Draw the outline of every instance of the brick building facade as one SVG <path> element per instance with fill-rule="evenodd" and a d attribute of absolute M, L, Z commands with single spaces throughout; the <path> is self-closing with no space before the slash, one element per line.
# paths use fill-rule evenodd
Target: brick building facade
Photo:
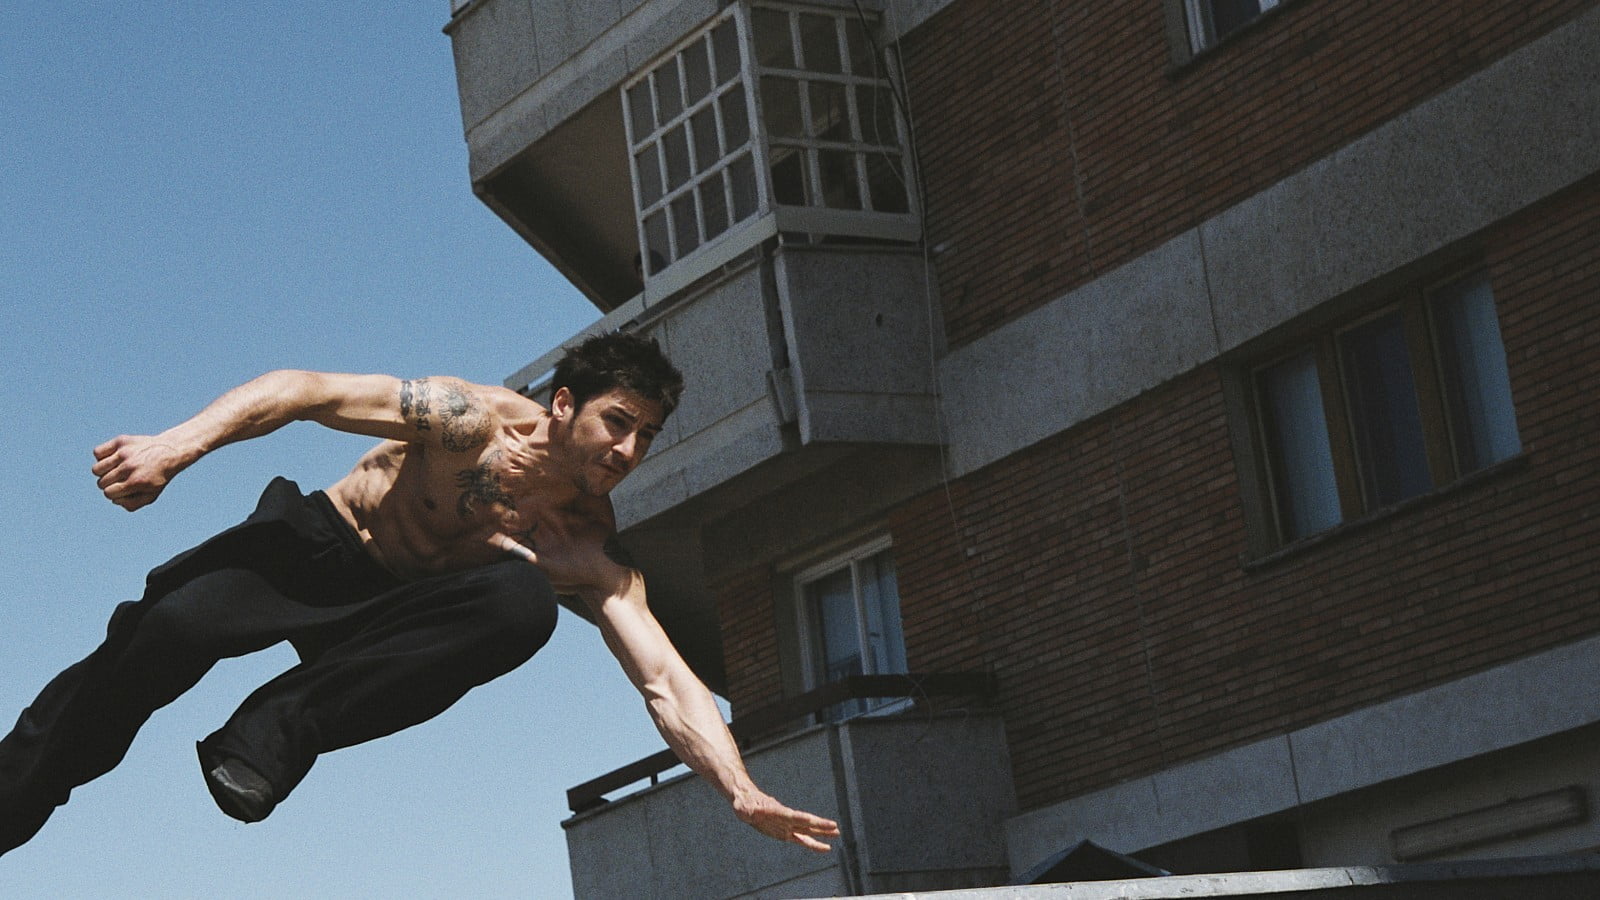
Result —
<path fill-rule="evenodd" d="M 1591 1 L 1377 3 L 1375 0 L 625 3 L 587 25 L 533 16 L 537 71 L 490 85 L 510 3 L 465 3 L 452 20 L 476 184 L 492 207 L 573 275 L 607 316 L 721 372 L 619 499 L 625 537 L 648 562 L 658 613 L 738 718 L 852 673 L 987 673 L 997 688 L 985 707 L 1004 733 L 994 757 L 1011 793 L 988 818 L 1004 862 L 889 865 L 868 802 L 840 786 L 835 799 L 860 830 L 838 869 L 789 871 L 782 862 L 714 889 L 722 896 L 954 886 L 1016 879 L 1060 848 L 1085 838 L 1175 869 L 1376 863 L 1577 851 L 1600 847 L 1585 799 L 1593 795 L 1600 705 L 1584 681 L 1600 672 L 1600 5 Z M 718 238 L 707 184 L 739 191 L 737 150 L 717 117 L 725 175 L 700 150 L 687 188 L 671 188 L 673 128 L 691 120 L 699 41 L 726 60 L 735 21 L 749 95 L 760 208 Z M 678 232 L 662 269 L 613 290 L 601 274 L 631 253 L 648 254 L 659 133 L 667 190 L 689 190 L 700 233 Z M 754 735 L 749 752 L 804 746 L 806 728 L 836 736 L 829 754 L 838 785 L 862 705 Z M 561 159 L 579 148 L 633 181 L 633 203 L 564 195 Z M 896 92 L 901 145 L 914 172 L 866 130 L 869 77 Z M 661 121 L 606 125 L 650 86 Z M 807 83 L 793 135 L 779 125 L 788 81 Z M 601 812 L 568 823 L 573 840 L 607 839 Z M 810 181 L 783 199 L 784 161 L 809 160 Z M 901 178 L 910 200 L 882 203 L 885 171 Z M 546 359 L 508 381 L 535 394 Z M 956 784 L 919 815 L 967 802 Z M 1481 819 L 1522 824 L 1441 838 Z M 902 213 L 917 219 L 918 240 L 891 229 Z M 858 34 L 870 34 L 880 52 L 868 71 Z M 922 705 L 889 704 L 887 719 L 915 717 Z M 854 223 L 785 207 L 864 214 Z"/>

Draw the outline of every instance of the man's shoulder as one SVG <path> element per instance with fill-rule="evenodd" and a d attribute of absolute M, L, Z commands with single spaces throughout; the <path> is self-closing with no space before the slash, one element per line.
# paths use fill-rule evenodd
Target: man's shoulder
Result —
<path fill-rule="evenodd" d="M 473 392 L 497 418 L 507 422 L 526 421 L 535 421 L 547 415 L 545 407 L 516 391 L 501 386 L 493 385 L 472 384 L 471 388 Z"/>

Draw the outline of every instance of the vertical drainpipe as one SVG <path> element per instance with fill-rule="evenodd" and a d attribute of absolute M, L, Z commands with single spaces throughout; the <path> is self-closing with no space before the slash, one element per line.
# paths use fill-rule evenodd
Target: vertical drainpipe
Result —
<path fill-rule="evenodd" d="M 837 850 L 840 856 L 840 865 L 847 888 L 852 895 L 862 895 L 867 893 L 864 874 L 866 849 L 863 835 L 857 834 L 856 823 L 862 820 L 857 776 L 848 737 L 842 724 L 828 725 L 830 755 L 837 776 L 834 780 L 840 832 Z"/>

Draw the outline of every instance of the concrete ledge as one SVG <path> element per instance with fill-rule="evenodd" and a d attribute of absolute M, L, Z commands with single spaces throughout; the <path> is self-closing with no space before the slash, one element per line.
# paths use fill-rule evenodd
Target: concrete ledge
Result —
<path fill-rule="evenodd" d="M 1183 898 L 1220 898 L 1289 895 L 1297 898 L 1392 898 L 1398 900 L 1501 900 L 1512 897 L 1536 897 L 1542 900 L 1586 900 L 1600 895 L 1600 856 L 1559 856 L 1400 866 L 1330 868 L 1162 877 L 1158 878 L 881 895 L 906 900 L 933 898 L 940 900 L 1179 900 Z"/>
<path fill-rule="evenodd" d="M 1007 822 L 1008 852 L 1013 873 L 1025 872 L 1063 846 L 1086 838 L 1121 853 L 1133 852 L 1571 730 L 1600 721 L 1600 695 L 1592 687 L 1600 681 L 1600 638 L 1590 638 L 1367 708 L 1287 734 L 1263 740 L 1023 814 Z"/>

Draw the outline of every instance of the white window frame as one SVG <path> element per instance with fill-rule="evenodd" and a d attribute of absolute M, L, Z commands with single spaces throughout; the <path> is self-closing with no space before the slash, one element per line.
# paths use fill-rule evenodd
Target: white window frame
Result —
<path fill-rule="evenodd" d="M 858 73 L 816 73 L 805 70 L 763 68 L 757 65 L 752 11 L 758 7 L 788 14 L 804 13 L 832 17 L 839 38 L 842 70 L 850 70 L 848 35 L 838 31 L 837 22 L 856 28 L 854 7 L 775 0 L 743 0 L 725 8 L 621 84 L 621 102 L 633 190 L 636 234 L 645 287 L 643 303 L 647 306 L 708 275 L 762 241 L 783 232 L 864 237 L 913 243 L 921 238 L 920 213 L 907 129 L 899 108 L 893 109 L 894 145 L 868 140 L 854 85 L 869 84 L 893 90 L 888 78 Z M 810 196 L 821 197 L 821 176 L 816 164 L 817 148 L 852 153 L 862 210 L 776 204 L 771 181 L 773 146 L 761 97 L 762 75 L 845 84 L 852 139 L 805 149 Z M 704 40 L 714 55 L 709 36 L 719 25 L 734 21 L 740 54 L 739 76 L 735 81 L 714 83 L 708 96 L 688 105 L 644 135 L 636 134 L 631 91 L 667 65 L 678 65 L 678 84 L 683 84 L 683 70 L 677 58 L 694 43 Z M 699 186 L 731 168 L 729 162 L 741 154 L 723 146 L 727 126 L 718 98 L 736 85 L 744 91 L 749 137 L 747 151 L 755 169 L 757 212 L 742 219 L 733 219 L 731 175 L 724 185 L 729 224 L 719 235 L 707 236 Z M 715 112 L 722 155 L 712 168 L 696 172 L 693 139 L 689 139 L 690 175 L 682 185 L 668 189 L 664 136 L 680 126 L 689 134 L 688 120 L 709 105 Z M 898 156 L 907 209 L 904 213 L 873 210 L 866 170 L 867 153 Z M 680 253 L 670 205 L 686 196 L 694 200 L 698 244 Z M 641 151 L 654 148 L 662 194 L 647 203 L 639 171 Z M 657 213 L 665 215 L 667 248 L 653 248 L 645 224 Z M 796 60 L 804 59 L 799 30 L 791 27 L 790 39 Z M 662 253 L 664 265 L 652 273 L 649 258 L 652 248 Z M 800 91 L 803 117 L 809 110 L 810 90 Z M 783 138 L 778 141 L 784 147 L 796 145 L 796 139 Z"/>
<path fill-rule="evenodd" d="M 863 674 L 904 674 L 904 670 L 894 671 L 878 671 L 879 663 L 877 650 L 867 628 L 868 620 L 859 568 L 862 563 L 893 548 L 892 538 L 885 536 L 853 546 L 850 550 L 830 557 L 797 573 L 793 578 L 798 640 L 804 688 L 808 691 L 828 684 L 819 668 L 819 650 L 813 637 L 816 621 L 806 592 L 809 586 L 822 579 L 846 569 L 850 570 L 857 639 L 863 655 Z M 907 701 L 892 701 L 869 711 L 877 713 L 896 711 L 907 706 Z M 897 567 L 895 605 L 898 613 L 901 600 L 898 589 L 898 571 Z M 902 630 L 899 651 L 904 658 L 905 650 Z"/>
<path fill-rule="evenodd" d="M 765 158 L 757 127 L 756 100 L 750 88 L 749 23 L 736 6 L 722 11 L 622 85 L 621 94 L 625 134 L 629 150 L 629 169 L 632 180 L 637 241 L 646 280 L 716 244 L 771 206 L 764 173 Z M 716 47 L 711 36 L 720 25 L 732 21 L 740 57 L 737 75 L 727 82 L 713 82 L 707 95 L 689 104 L 679 103 L 680 109 L 662 122 L 654 113 L 660 108 L 659 85 L 653 75 L 672 66 L 676 71 L 675 83 L 681 87 L 686 79 L 681 57 L 693 44 L 705 44 L 713 76 L 719 69 Z M 749 156 L 755 173 L 755 211 L 751 214 L 735 220 L 732 175 L 725 176 L 742 156 Z M 720 233 L 708 236 L 700 187 L 713 178 L 723 178 L 726 225 Z M 689 176 L 681 186 L 669 187 L 664 137 L 677 128 L 684 129 Z M 699 166 L 691 119 L 709 108 L 717 127 L 715 140 L 720 152 L 716 162 Z M 746 142 L 736 147 L 727 146 L 730 123 L 726 121 L 721 98 L 735 91 L 744 91 Z M 672 205 L 686 196 L 693 201 L 697 246 L 680 252 Z M 651 100 L 654 127 L 648 134 L 636 134 L 633 106 L 634 89 L 643 84 Z M 654 183 L 660 186 L 659 195 L 646 203 L 639 156 L 647 151 L 656 163 Z M 665 216 L 667 246 L 652 248 L 646 222 L 657 213 Z M 664 266 L 651 272 L 650 253 L 661 251 Z"/>

